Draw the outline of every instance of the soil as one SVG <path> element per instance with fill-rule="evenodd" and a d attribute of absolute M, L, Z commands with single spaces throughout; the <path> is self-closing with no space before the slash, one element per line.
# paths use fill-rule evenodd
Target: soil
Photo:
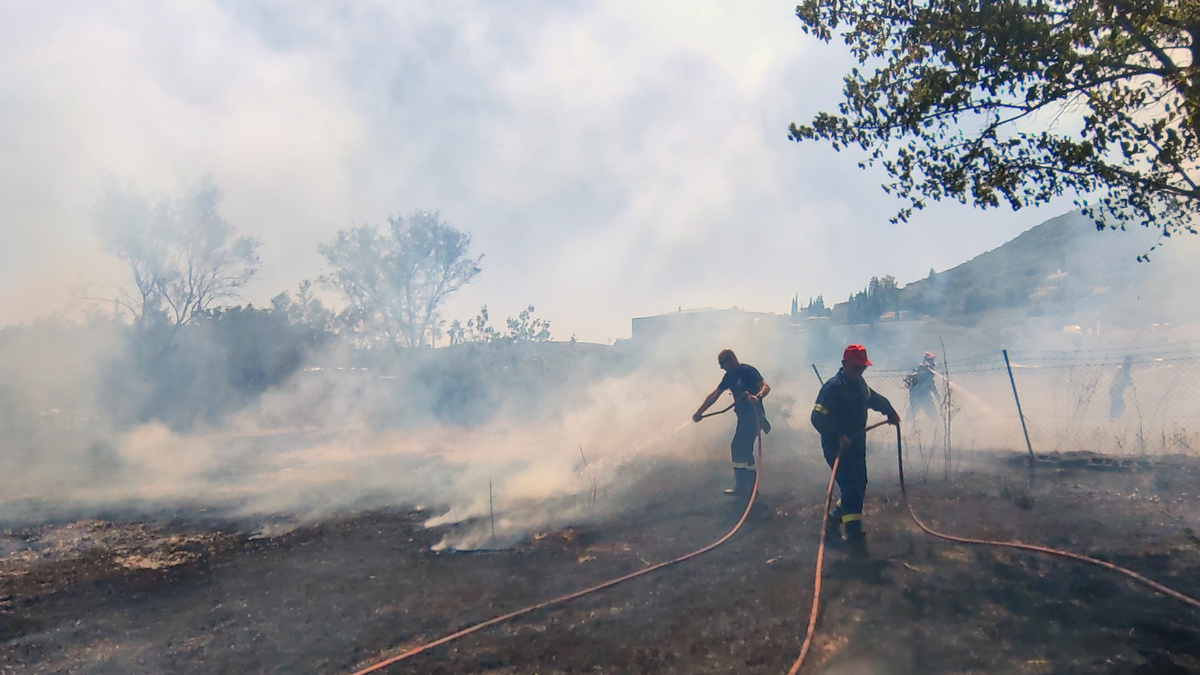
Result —
<path fill-rule="evenodd" d="M 722 492 L 728 464 L 683 462 L 659 465 L 642 479 L 640 505 L 615 516 L 531 536 L 509 549 L 483 552 L 433 551 L 448 530 L 422 527 L 431 514 L 397 509 L 348 514 L 265 538 L 245 523 L 147 519 L 64 523 L 2 533 L 0 548 L 0 673 L 346 673 L 481 620 L 669 559 L 713 541 L 730 528 L 738 511 Z M 805 673 L 1200 673 L 1200 612 L 1101 569 L 1034 554 L 942 542 L 919 532 L 907 518 L 888 457 L 874 456 L 866 515 L 871 558 L 858 563 L 839 550 L 829 552 L 817 636 Z M 827 471 L 818 460 L 769 457 L 763 475 L 766 506 L 728 543 L 705 555 L 601 592 L 490 628 L 386 668 L 383 673 L 785 673 L 798 653 L 811 602 L 814 561 Z M 1024 471 L 1000 458 L 955 470 L 950 482 L 933 478 L 910 485 L 915 509 L 936 529 L 962 535 L 1017 540 L 1068 549 L 1125 565 L 1189 595 L 1200 597 L 1200 476 L 1162 464 L 1148 472 L 1103 472 L 1040 466 L 1031 489 Z"/>

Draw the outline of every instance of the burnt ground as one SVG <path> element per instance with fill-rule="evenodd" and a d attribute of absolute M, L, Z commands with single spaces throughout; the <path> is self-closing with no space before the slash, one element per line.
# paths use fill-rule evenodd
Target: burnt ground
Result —
<path fill-rule="evenodd" d="M 431 551 L 446 531 L 421 528 L 429 513 L 378 511 L 350 514 L 273 537 L 253 538 L 247 526 L 179 520 L 85 521 L 6 532 L 0 572 L 0 673 L 344 673 L 491 616 L 644 567 L 710 543 L 732 524 L 735 513 L 721 493 L 728 465 L 700 462 L 656 466 L 640 486 L 649 499 L 617 516 L 530 537 L 507 551 L 466 553 Z M 838 550 L 829 555 L 815 648 L 804 673 L 1200 673 L 1200 611 L 1143 589 L 1105 570 L 1033 554 L 945 543 L 922 534 L 906 518 L 887 454 L 871 458 L 874 473 L 866 511 L 872 560 L 853 564 Z M 818 462 L 768 458 L 764 491 L 772 516 L 755 520 L 729 543 L 704 556 L 562 606 L 542 610 L 391 666 L 384 673 L 784 673 L 797 655 L 809 608 L 825 471 Z M 1195 597 L 1200 589 L 1200 476 L 1192 465 L 1166 466 L 1130 474 L 1041 466 L 1031 493 L 1022 470 L 997 460 L 956 471 L 952 481 L 913 482 L 914 505 L 933 527 L 957 534 L 1019 540 L 1070 549 L 1123 564 Z"/>

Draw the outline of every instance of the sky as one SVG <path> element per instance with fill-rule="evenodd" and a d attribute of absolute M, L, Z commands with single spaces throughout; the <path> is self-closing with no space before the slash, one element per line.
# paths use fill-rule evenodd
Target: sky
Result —
<path fill-rule="evenodd" d="M 16 0 L 0 4 L 0 324 L 25 322 L 79 308 L 85 297 L 111 297 L 125 270 L 100 247 L 89 218 L 107 181 L 117 180 L 150 194 L 173 194 L 209 176 L 226 192 L 221 212 L 241 232 L 261 239 L 262 268 L 243 299 L 258 304 L 326 271 L 316 246 L 343 229 L 422 209 L 435 211 L 473 237 L 473 252 L 483 254 L 482 274 L 447 302 L 442 317 L 468 319 L 485 303 L 497 320 L 530 305 L 552 324 L 553 338 L 605 342 L 629 336 L 630 318 L 695 307 L 729 307 L 785 313 L 794 294 L 840 302 L 874 276 L 893 275 L 904 283 L 956 265 L 1072 208 L 1069 198 L 1041 209 L 980 211 L 958 204 L 935 205 L 904 225 L 887 222 L 902 204 L 880 190 L 881 174 L 858 169 L 862 154 L 788 140 L 787 127 L 838 105 L 843 75 L 852 64 L 843 48 L 804 36 L 792 2 L 570 1 L 556 3 L 459 1 L 318 2 L 265 0 L 144 2 Z"/>

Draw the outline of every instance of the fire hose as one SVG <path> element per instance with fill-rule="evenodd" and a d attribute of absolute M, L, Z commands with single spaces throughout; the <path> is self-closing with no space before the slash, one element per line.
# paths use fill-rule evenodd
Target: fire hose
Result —
<path fill-rule="evenodd" d="M 758 496 L 760 473 L 756 471 L 755 478 L 748 501 L 738 521 L 724 536 L 704 547 L 669 560 L 658 563 L 626 575 L 609 580 L 584 589 L 554 598 L 507 613 L 472 625 L 438 639 L 408 649 L 396 655 L 355 671 L 349 675 L 367 675 L 436 647 L 443 645 L 488 627 L 499 624 L 546 607 L 561 604 L 633 579 L 704 554 L 724 544 L 739 531 L 747 519 Z M 755 408 L 757 431 L 757 465 L 761 470 L 762 458 L 762 425 Z M 700 416 L 700 419 L 721 414 L 733 408 L 732 404 L 725 409 Z"/>
<path fill-rule="evenodd" d="M 800 653 L 787 675 L 796 675 L 800 668 L 810 648 L 815 631 L 816 619 L 818 614 L 824 554 L 825 550 L 827 527 L 833 495 L 833 489 L 841 457 L 840 448 L 832 464 L 824 505 L 822 523 L 816 565 L 813 598 L 806 635 Z M 855 434 L 852 440 L 875 428 L 887 424 L 886 420 L 867 427 L 862 431 Z"/>
<path fill-rule="evenodd" d="M 1200 600 L 1169 588 L 1138 573 L 1115 564 L 1089 556 L 1047 547 L 1016 542 L 990 540 L 956 536 L 935 531 L 929 527 L 916 516 L 909 501 L 904 477 L 903 460 L 900 431 L 897 426 L 897 457 L 902 497 L 909 515 L 916 525 L 926 533 L 938 538 L 958 543 L 1004 547 L 1052 555 L 1096 565 L 1121 574 L 1158 592 L 1200 609 Z"/>
<path fill-rule="evenodd" d="M 739 531 L 747 519 L 758 495 L 760 472 L 756 473 L 750 496 L 741 516 L 732 529 L 713 543 L 691 552 L 602 583 L 513 611 L 473 625 L 433 641 L 420 645 L 356 671 L 350 675 L 366 675 L 488 627 L 502 623 L 537 610 L 564 603 L 704 554 L 725 543 Z M 896 424 L 898 472 L 902 495 L 909 516 L 921 530 L 934 537 L 958 543 L 1009 548 L 1051 555 L 1095 565 L 1121 574 L 1158 592 L 1200 609 L 1200 600 L 1174 590 L 1133 571 L 1106 561 L 1067 551 L 1025 543 L 960 537 L 939 532 L 929 527 L 916 516 L 909 499 L 904 475 L 902 437 L 900 427 Z M 787 675 L 797 675 L 812 645 L 819 608 L 824 557 L 826 548 L 826 531 L 837 471 L 841 457 L 839 452 L 832 465 L 826 495 L 815 572 L 813 599 L 805 638 L 799 655 Z M 758 421 L 756 457 L 760 470 L 762 462 L 762 423 Z M 722 410 L 702 415 L 701 419 L 721 414 L 732 409 L 732 405 Z M 867 427 L 856 436 L 888 423 L 884 421 Z"/>
<path fill-rule="evenodd" d="M 908 515 L 921 530 L 934 537 L 957 543 L 1009 548 L 1051 555 L 1095 565 L 1123 575 L 1160 593 L 1200 609 L 1200 600 L 1174 590 L 1131 570 L 1109 562 L 1077 553 L 1041 546 L 1016 542 L 970 538 L 946 534 L 932 529 L 916 516 L 908 496 L 904 472 L 901 427 L 896 424 L 898 473 L 902 496 Z M 806 636 L 799 655 L 787 675 L 797 675 L 810 648 L 815 629 L 819 606 L 826 528 L 836 475 L 840 459 L 840 450 L 831 467 L 831 473 L 825 501 L 825 510 L 818 549 L 813 599 Z M 886 424 L 885 421 L 867 427 L 861 434 Z"/>

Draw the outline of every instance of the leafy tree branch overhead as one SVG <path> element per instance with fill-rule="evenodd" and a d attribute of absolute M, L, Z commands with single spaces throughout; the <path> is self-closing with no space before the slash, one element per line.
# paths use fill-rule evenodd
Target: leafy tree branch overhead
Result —
<path fill-rule="evenodd" d="M 908 202 L 892 220 L 904 221 L 930 201 L 950 199 L 988 209 L 1006 204 L 1015 210 L 1044 203 L 1065 194 L 1096 195 L 1077 202 L 1099 228 L 1143 224 L 1167 235 L 1196 231 L 1193 219 L 1200 209 L 1197 163 L 1200 147 L 1200 3 L 1196 0 L 1065 0 L 805 0 L 796 10 L 806 32 L 824 41 L 842 38 L 859 64 L 845 77 L 844 98 L 837 113 L 821 112 L 808 124 L 789 127 L 792 139 L 829 141 L 836 150 L 856 145 L 870 153 L 860 167 L 881 165 L 889 177 L 882 188 Z"/>

